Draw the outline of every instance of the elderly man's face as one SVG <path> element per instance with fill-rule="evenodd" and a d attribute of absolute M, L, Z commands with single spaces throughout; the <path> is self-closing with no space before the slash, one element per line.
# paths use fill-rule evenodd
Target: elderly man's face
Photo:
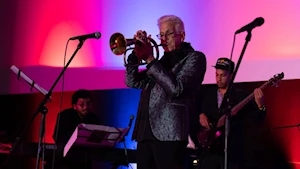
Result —
<path fill-rule="evenodd" d="M 185 36 L 184 32 L 176 32 L 174 23 L 170 22 L 165 22 L 160 25 L 160 30 L 161 44 L 165 44 L 168 46 L 163 46 L 163 47 L 166 52 L 169 52 L 179 48 L 182 41 L 183 43 Z"/>

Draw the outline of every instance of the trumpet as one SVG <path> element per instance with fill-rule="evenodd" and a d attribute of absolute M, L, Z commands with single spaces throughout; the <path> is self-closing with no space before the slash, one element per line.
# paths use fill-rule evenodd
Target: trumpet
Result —
<path fill-rule="evenodd" d="M 135 44 L 137 40 L 135 39 L 126 39 L 122 34 L 117 32 L 118 33 L 114 33 L 110 38 L 110 48 L 112 52 L 116 55 L 120 55 L 124 54 L 124 66 L 134 66 L 145 65 L 146 63 L 141 60 L 138 64 L 133 65 L 129 65 L 127 61 L 126 52 L 129 50 L 134 49 L 134 47 L 130 47 L 130 46 Z M 163 46 L 161 45 L 157 45 L 157 44 L 152 38 L 148 38 L 151 43 L 153 44 L 152 47 L 154 47 L 156 51 L 156 55 L 155 59 L 158 60 L 159 58 L 159 51 L 158 46 Z M 130 48 L 127 48 L 128 47 Z"/>

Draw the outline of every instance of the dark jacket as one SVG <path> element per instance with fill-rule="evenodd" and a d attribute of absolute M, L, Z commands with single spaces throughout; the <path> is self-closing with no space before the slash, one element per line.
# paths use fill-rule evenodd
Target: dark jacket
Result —
<path fill-rule="evenodd" d="M 154 84 L 150 91 L 149 106 L 149 119 L 150 127 L 155 138 L 161 141 L 187 141 L 190 127 L 190 109 L 192 101 L 196 93 L 195 90 L 202 83 L 206 70 L 206 58 L 204 54 L 193 49 L 189 43 L 183 43 L 180 49 L 169 53 L 165 53 L 163 57 L 158 61 L 156 60 L 147 65 L 147 70 L 142 72 L 138 72 L 138 67 L 126 67 L 126 85 L 130 87 L 144 90 L 150 87 L 150 84 Z M 135 139 L 141 111 L 138 111 L 137 120 L 135 124 L 135 128 L 133 134 L 133 139 Z M 135 58 L 134 53 L 129 56 L 129 60 L 134 60 Z"/>

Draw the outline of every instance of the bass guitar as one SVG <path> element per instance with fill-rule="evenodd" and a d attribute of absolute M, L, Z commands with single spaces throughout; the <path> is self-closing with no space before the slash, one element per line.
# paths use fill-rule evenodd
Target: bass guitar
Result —
<path fill-rule="evenodd" d="M 209 130 L 202 128 L 199 131 L 197 135 L 197 137 L 199 145 L 200 146 L 203 148 L 210 148 L 213 143 L 222 135 L 222 132 L 221 127 L 223 127 L 225 123 L 225 122 L 226 114 L 222 115 L 216 123 L 211 125 L 210 130 Z M 254 94 L 253 92 L 245 98 L 232 108 L 230 114 L 232 116 L 236 115 L 246 104 L 254 98 Z M 284 76 L 284 75 L 283 71 L 282 73 L 274 75 L 274 77 L 270 79 L 262 85 L 259 88 L 262 90 L 266 88 L 268 86 L 278 86 L 278 82 L 282 80 Z"/>

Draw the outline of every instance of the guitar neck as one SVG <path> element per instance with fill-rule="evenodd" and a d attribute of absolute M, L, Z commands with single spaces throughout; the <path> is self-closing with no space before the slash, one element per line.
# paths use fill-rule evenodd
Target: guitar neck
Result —
<path fill-rule="evenodd" d="M 235 106 L 232 109 L 230 114 L 232 115 L 230 116 L 233 116 L 239 112 L 246 104 L 254 98 L 254 92 L 253 92 L 241 101 Z M 222 115 L 220 119 L 219 119 L 217 124 L 217 128 L 222 127 L 225 123 L 225 121 L 226 115 L 224 115 L 226 114 Z M 270 82 L 268 82 L 270 81 L 266 82 L 258 88 L 260 88 L 262 90 L 266 88 Z"/>
<path fill-rule="evenodd" d="M 240 110 L 250 101 L 254 98 L 254 94 L 253 92 L 249 95 L 235 106 L 232 108 L 231 112 L 231 116 L 233 116 Z"/>

